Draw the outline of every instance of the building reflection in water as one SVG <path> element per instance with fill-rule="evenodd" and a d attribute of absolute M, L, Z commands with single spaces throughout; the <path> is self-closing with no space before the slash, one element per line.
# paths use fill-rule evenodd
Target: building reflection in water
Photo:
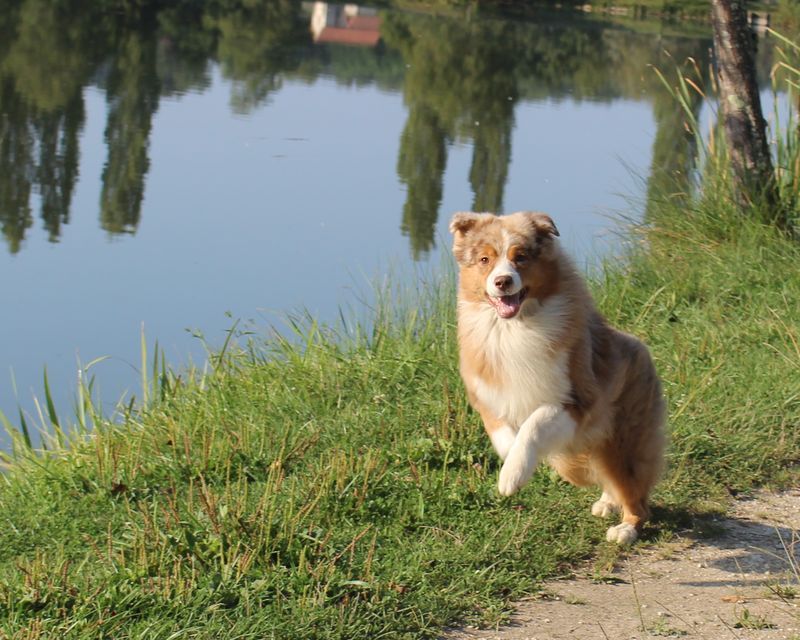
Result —
<path fill-rule="evenodd" d="M 332 43 L 358 46 L 375 47 L 381 39 L 380 29 L 381 19 L 376 9 L 363 7 L 353 4 L 337 5 L 324 2 L 314 2 L 311 15 L 311 32 L 315 43 Z"/>

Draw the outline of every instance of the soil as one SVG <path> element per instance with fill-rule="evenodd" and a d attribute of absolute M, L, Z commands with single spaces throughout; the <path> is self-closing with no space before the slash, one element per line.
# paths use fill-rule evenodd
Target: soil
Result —
<path fill-rule="evenodd" d="M 510 624 L 495 630 L 461 629 L 447 633 L 446 640 L 626 640 L 668 637 L 709 640 L 800 640 L 800 489 L 777 494 L 765 492 L 735 500 L 726 517 L 719 517 L 706 524 L 703 538 L 696 531 L 677 535 L 671 541 L 650 546 L 638 545 L 608 574 L 598 579 L 597 571 L 588 566 L 568 578 L 545 583 L 539 596 L 520 602 Z"/>

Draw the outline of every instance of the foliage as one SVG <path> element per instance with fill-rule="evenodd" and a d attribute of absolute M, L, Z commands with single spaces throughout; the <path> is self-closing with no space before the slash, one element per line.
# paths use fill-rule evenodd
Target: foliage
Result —
<path fill-rule="evenodd" d="M 776 63 L 763 75 L 771 79 L 773 96 L 773 111 L 767 123 L 767 133 L 774 170 L 769 175 L 774 182 L 775 193 L 764 186 L 760 192 L 755 184 L 750 203 L 742 204 L 740 179 L 734 179 L 730 146 L 722 120 L 718 115 L 720 98 L 716 94 L 716 85 L 706 77 L 702 67 L 691 59 L 671 79 L 655 68 L 655 73 L 672 99 L 673 131 L 681 132 L 665 141 L 660 140 L 662 130 L 658 132 L 654 146 L 653 171 L 648 182 L 648 191 L 658 197 L 670 191 L 678 198 L 705 193 L 705 197 L 714 198 L 724 203 L 733 200 L 739 201 L 742 213 L 753 216 L 768 224 L 775 224 L 796 237 L 800 232 L 800 203 L 798 185 L 800 170 L 800 149 L 797 142 L 797 113 L 800 70 L 800 45 L 770 28 L 770 36 L 774 39 Z M 699 120 L 699 110 L 706 104 L 714 115 L 709 130 L 705 131 Z M 670 168 L 669 172 L 656 172 L 657 163 Z M 667 150 L 669 155 L 660 158 L 659 150 Z"/>
<path fill-rule="evenodd" d="M 777 110 L 773 117 L 775 132 L 775 153 L 776 177 L 782 205 L 783 223 L 794 231 L 796 235 L 800 235 L 800 146 L 796 135 L 790 134 L 797 126 L 797 109 L 789 110 L 788 116 L 782 120 Z M 776 54 L 777 61 L 772 71 L 773 82 L 779 87 L 784 87 L 787 92 L 788 102 L 796 106 L 800 106 L 800 45 L 779 33 L 771 30 L 771 35 L 777 39 Z"/>

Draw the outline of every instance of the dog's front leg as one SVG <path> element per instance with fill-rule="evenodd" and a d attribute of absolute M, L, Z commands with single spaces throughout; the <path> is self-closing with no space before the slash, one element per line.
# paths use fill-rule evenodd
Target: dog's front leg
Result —
<path fill-rule="evenodd" d="M 501 495 L 510 496 L 522 487 L 529 480 L 539 461 L 548 455 L 557 451 L 569 442 L 575 432 L 576 424 L 572 417 L 563 408 L 553 405 L 543 405 L 535 410 L 521 425 L 502 467 L 499 475 L 498 488 Z"/>

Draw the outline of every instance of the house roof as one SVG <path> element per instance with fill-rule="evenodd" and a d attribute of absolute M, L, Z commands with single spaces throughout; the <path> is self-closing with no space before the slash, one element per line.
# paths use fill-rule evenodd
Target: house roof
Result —
<path fill-rule="evenodd" d="M 376 46 L 381 39 L 380 30 L 381 18 L 378 16 L 362 15 L 346 17 L 346 26 L 341 27 L 327 26 L 317 34 L 315 42 L 345 44 L 357 46 Z"/>

